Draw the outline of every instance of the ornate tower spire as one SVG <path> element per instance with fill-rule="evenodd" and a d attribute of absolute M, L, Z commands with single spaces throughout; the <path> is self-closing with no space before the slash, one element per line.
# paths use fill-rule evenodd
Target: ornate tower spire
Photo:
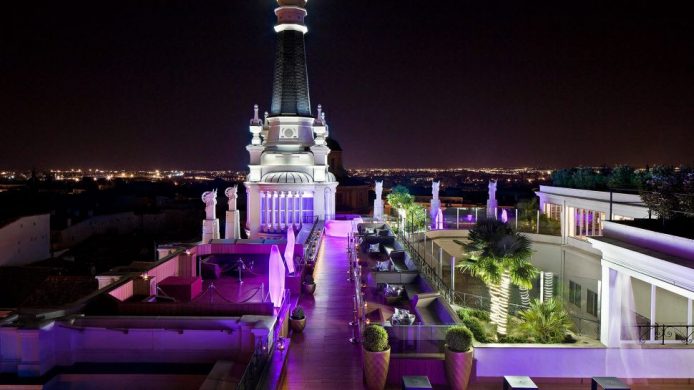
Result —
<path fill-rule="evenodd" d="M 272 100 L 270 114 L 272 116 L 297 116 L 310 117 L 311 113 L 306 63 L 304 38 L 307 28 L 304 23 L 304 18 L 307 14 L 305 7 L 307 0 L 277 0 L 279 5 L 275 12 L 278 22 L 274 29 L 277 33 L 277 42 L 275 58 Z"/>

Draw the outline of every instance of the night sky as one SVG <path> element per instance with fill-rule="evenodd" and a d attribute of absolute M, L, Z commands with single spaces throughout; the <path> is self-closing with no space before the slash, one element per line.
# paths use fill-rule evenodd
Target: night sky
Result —
<path fill-rule="evenodd" d="M 323 104 L 333 136 L 342 144 L 346 167 L 550 167 L 628 163 L 636 165 L 694 163 L 694 24 L 684 2 L 646 1 L 555 2 L 523 1 L 474 1 L 308 0 L 307 56 L 312 105 Z M 0 10 L 0 168 L 81 168 L 242 169 L 247 165 L 248 124 L 254 103 L 269 109 L 275 37 L 273 0 L 154 0 L 26 1 L 12 0 Z"/>

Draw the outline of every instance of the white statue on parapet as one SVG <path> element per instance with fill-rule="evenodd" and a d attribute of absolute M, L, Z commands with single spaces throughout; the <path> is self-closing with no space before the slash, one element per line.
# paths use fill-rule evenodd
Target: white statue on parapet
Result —
<path fill-rule="evenodd" d="M 219 220 L 216 218 L 217 190 L 204 192 L 201 198 L 205 205 L 205 213 L 206 217 L 203 221 L 202 232 L 202 239 L 203 243 L 208 243 L 211 239 L 220 239 L 219 226 Z"/>
<path fill-rule="evenodd" d="M 383 185 L 383 181 L 375 181 L 375 187 L 376 199 L 381 199 L 382 197 Z"/>
<path fill-rule="evenodd" d="M 231 211 L 237 210 L 237 196 L 238 198 L 237 190 L 237 186 L 232 186 L 234 187 L 228 187 L 225 191 L 225 195 L 228 199 L 228 210 Z"/>
<path fill-rule="evenodd" d="M 205 204 L 205 211 L 207 220 L 214 220 L 216 217 L 217 191 L 216 189 L 213 191 L 207 191 L 202 194 L 202 200 Z"/>
<path fill-rule="evenodd" d="M 228 199 L 228 211 L 226 212 L 225 239 L 240 239 L 240 217 L 239 212 L 237 209 L 237 187 L 236 185 L 232 187 L 228 187 L 225 191 L 225 195 Z"/>
<path fill-rule="evenodd" d="M 383 202 L 382 197 L 383 185 L 383 181 L 375 181 L 375 189 L 376 197 L 374 201 L 374 209 L 373 216 L 374 220 L 381 221 L 383 220 Z"/>
<path fill-rule="evenodd" d="M 430 213 L 432 228 L 438 228 L 437 221 L 438 215 L 441 208 L 441 203 L 439 197 L 439 191 L 440 181 L 432 181 L 432 198 L 430 202 Z"/>
<path fill-rule="evenodd" d="M 496 219 L 497 217 L 496 213 L 498 205 L 496 198 L 497 180 L 490 180 L 488 186 L 487 214 L 488 217 Z"/>

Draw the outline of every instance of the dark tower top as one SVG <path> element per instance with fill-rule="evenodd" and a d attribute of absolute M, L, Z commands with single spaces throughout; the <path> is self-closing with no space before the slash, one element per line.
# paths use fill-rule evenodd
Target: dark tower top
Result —
<path fill-rule="evenodd" d="M 303 21 L 307 11 L 304 9 L 305 1 L 295 1 L 279 0 L 280 7 L 274 11 L 278 18 L 278 24 L 274 27 L 277 34 L 277 43 L 275 57 L 272 100 L 270 114 L 272 116 L 311 116 L 304 37 L 307 30 Z"/>

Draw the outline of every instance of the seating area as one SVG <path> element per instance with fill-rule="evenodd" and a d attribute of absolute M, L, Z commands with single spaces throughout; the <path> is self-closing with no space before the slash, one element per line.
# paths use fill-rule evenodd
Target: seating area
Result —
<path fill-rule="evenodd" d="M 367 254 L 369 259 L 376 261 L 373 274 L 374 280 L 379 284 L 408 284 L 413 282 L 418 275 L 417 269 L 401 243 L 396 240 L 392 232 L 386 224 L 362 223 L 357 226 L 359 234 L 360 241 L 359 245 L 361 252 Z"/>
<path fill-rule="evenodd" d="M 410 300 L 410 305 L 413 311 L 423 324 L 431 325 L 456 324 L 460 322 L 459 318 L 447 302 L 442 298 L 438 292 L 434 292 L 430 293 L 415 294 Z"/>
<path fill-rule="evenodd" d="M 424 325 L 449 325 L 458 323 L 459 319 L 455 313 L 439 294 L 433 290 L 419 273 L 409 254 L 405 250 L 403 244 L 399 242 L 386 224 L 372 223 L 359 223 L 357 227 L 360 264 L 369 270 L 369 279 L 374 285 L 372 298 L 384 306 L 372 320 L 382 322 L 386 324 L 405 325 L 411 324 Z"/>

